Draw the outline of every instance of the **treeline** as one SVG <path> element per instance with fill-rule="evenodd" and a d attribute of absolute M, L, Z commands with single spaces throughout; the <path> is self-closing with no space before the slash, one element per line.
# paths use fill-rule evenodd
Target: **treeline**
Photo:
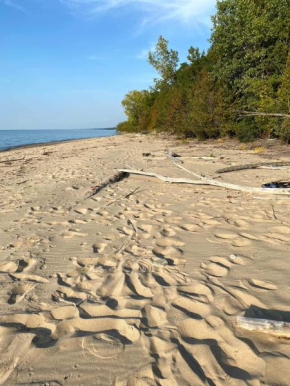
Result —
<path fill-rule="evenodd" d="M 186 63 L 179 64 L 178 52 L 168 48 L 168 42 L 161 35 L 153 52 L 149 52 L 148 61 L 158 72 L 160 77 L 154 80 L 154 86 L 147 90 L 129 92 L 122 101 L 128 121 L 120 123 L 117 128 L 121 132 L 167 132 L 184 136 L 196 137 L 200 139 L 215 138 L 222 136 L 236 136 L 242 141 L 249 141 L 258 137 L 276 137 L 290 143 L 290 0 L 223 0 L 217 2 L 217 11 L 213 19 L 213 29 L 208 52 L 200 52 L 198 48 L 190 47 Z"/>

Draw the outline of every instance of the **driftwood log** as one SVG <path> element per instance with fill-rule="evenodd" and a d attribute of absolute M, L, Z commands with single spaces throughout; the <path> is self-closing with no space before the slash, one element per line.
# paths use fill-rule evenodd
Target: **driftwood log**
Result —
<path fill-rule="evenodd" d="M 192 172 L 189 172 L 194 175 L 201 180 L 194 180 L 183 178 L 177 178 L 167 177 L 162 175 L 158 173 L 149 172 L 145 172 L 137 170 L 125 169 L 120 169 L 119 171 L 129 174 L 141 175 L 145 176 L 158 178 L 164 182 L 181 184 L 204 185 L 210 185 L 228 189 L 232 190 L 241 191 L 249 193 L 263 194 L 278 195 L 290 195 L 290 189 L 277 189 L 273 188 L 269 189 L 265 188 L 260 188 L 244 186 L 223 182 L 218 181 L 201 176 Z"/>
<path fill-rule="evenodd" d="M 255 169 L 267 167 L 281 167 L 290 165 L 290 162 L 288 161 L 283 161 L 279 162 L 264 162 L 251 164 L 239 165 L 224 168 L 217 170 L 217 173 L 221 174 L 222 173 L 226 173 L 236 171 L 251 169 Z"/>
<path fill-rule="evenodd" d="M 272 188 L 261 188 L 253 187 L 238 185 L 221 181 L 214 180 L 190 171 L 180 164 L 173 158 L 169 156 L 168 156 L 176 166 L 188 173 L 203 181 L 208 185 L 211 185 L 233 190 L 241 191 L 251 193 L 269 194 L 272 195 L 290 195 L 290 189 Z"/>
<path fill-rule="evenodd" d="M 260 332 L 265 333 L 276 336 L 280 338 L 290 338 L 290 324 L 282 321 L 276 321 L 265 319 L 258 319 L 239 316 L 237 318 L 237 325 L 241 328 L 245 329 L 249 331 Z"/>
<path fill-rule="evenodd" d="M 86 198 L 88 199 L 92 197 L 98 193 L 107 186 L 120 181 L 126 177 L 129 174 L 124 171 L 119 171 L 111 177 L 106 180 L 102 182 L 98 185 L 94 187 L 93 193 L 92 193 Z"/>
<path fill-rule="evenodd" d="M 164 182 L 174 183 L 183 184 L 203 185 L 209 185 L 207 184 L 206 184 L 202 181 L 183 178 L 177 178 L 167 177 L 162 175 L 158 173 L 150 172 L 145 172 L 137 170 L 129 169 L 121 169 L 118 171 L 124 172 L 128 174 L 142 175 L 144 176 L 153 177 L 159 179 Z"/>

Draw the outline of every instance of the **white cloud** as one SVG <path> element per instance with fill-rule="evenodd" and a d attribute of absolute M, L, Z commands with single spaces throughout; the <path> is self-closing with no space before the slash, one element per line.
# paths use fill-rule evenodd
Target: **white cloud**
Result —
<path fill-rule="evenodd" d="M 58 0 L 63 4 L 64 4 L 73 12 L 86 14 L 91 16 L 117 9 L 132 7 L 142 12 L 143 18 L 143 25 L 150 23 L 154 23 L 172 19 L 176 19 L 183 22 L 196 21 L 200 23 L 210 23 L 210 17 L 214 12 L 216 0 Z"/>
<path fill-rule="evenodd" d="M 146 49 L 143 49 L 136 57 L 136 58 L 141 60 L 148 59 L 148 55 L 149 51 L 154 51 L 155 49 L 155 43 L 151 43 L 150 47 Z"/>
<path fill-rule="evenodd" d="M 15 2 L 11 0 L 4 0 L 4 5 L 8 6 L 15 9 L 15 10 L 26 13 L 26 9 L 22 6 Z"/>

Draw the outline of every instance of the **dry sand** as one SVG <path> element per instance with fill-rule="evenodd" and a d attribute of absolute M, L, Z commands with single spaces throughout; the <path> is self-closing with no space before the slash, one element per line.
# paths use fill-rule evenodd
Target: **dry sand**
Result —
<path fill-rule="evenodd" d="M 175 150 L 183 156 L 184 166 L 191 170 L 216 178 L 215 170 L 232 164 L 289 159 L 289 150 L 275 146 L 258 155 L 249 150 L 242 150 L 234 143 L 181 144 L 172 139 L 128 135 L 116 137 L 75 141 L 67 143 L 14 150 L 0 154 L 0 238 L 0 302 L 0 385 L 115 385 L 119 386 L 172 385 L 242 385 L 290 386 L 290 341 L 264 333 L 242 330 L 235 324 L 238 315 L 290 322 L 289 265 L 290 230 L 289 223 L 290 201 L 284 198 L 258 199 L 249 194 L 214 187 L 167 184 L 155 179 L 142 176 L 131 176 L 105 189 L 90 199 L 86 199 L 92 187 L 114 174 L 117 168 L 131 168 L 156 172 L 173 177 L 191 177 L 174 165 L 164 154 L 165 149 Z M 290 168 L 283 170 L 249 170 L 220 175 L 221 180 L 253 186 L 279 179 L 290 180 Z M 20 158 L 9 165 L 1 161 Z M 207 159 L 192 158 L 211 155 L 215 157 Z M 151 152 L 147 158 L 141 154 Z"/>

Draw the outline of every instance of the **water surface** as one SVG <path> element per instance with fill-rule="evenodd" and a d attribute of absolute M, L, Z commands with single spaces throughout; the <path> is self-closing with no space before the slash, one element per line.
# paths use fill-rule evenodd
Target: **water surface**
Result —
<path fill-rule="evenodd" d="M 26 145 L 61 141 L 74 139 L 78 139 L 99 137 L 115 135 L 117 130 L 113 129 L 95 129 L 73 130 L 66 130 L 0 130 L 0 150 L 3 150 L 20 146 Z"/>

